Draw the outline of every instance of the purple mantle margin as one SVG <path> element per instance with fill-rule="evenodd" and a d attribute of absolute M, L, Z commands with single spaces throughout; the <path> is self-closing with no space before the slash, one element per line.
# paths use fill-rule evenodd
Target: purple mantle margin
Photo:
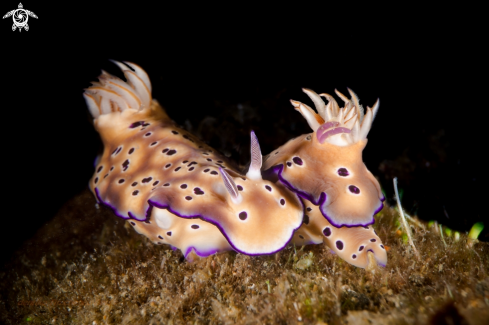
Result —
<path fill-rule="evenodd" d="M 220 224 L 211 220 L 203 215 L 191 215 L 187 216 L 183 215 L 172 209 L 169 205 L 165 205 L 160 203 L 156 201 L 148 200 L 148 208 L 144 219 L 138 219 L 129 211 L 127 216 L 122 215 L 118 212 L 117 208 L 106 202 L 101 199 L 99 192 L 97 188 L 95 188 L 95 194 L 98 201 L 108 207 L 113 211 L 115 215 L 125 220 L 130 219 L 134 219 L 138 221 L 144 221 L 148 220 L 151 214 L 153 207 L 161 209 L 166 209 L 170 212 L 182 218 L 187 219 L 200 219 L 207 222 L 212 224 L 218 228 L 223 235 L 234 250 L 245 255 L 254 256 L 266 255 L 270 255 L 274 254 L 283 249 L 289 244 L 296 230 L 299 229 L 303 222 L 301 222 L 299 226 L 292 231 L 290 237 L 283 246 L 278 249 L 271 252 L 257 254 L 253 254 L 237 249 L 225 232 Z M 194 248 L 198 256 L 207 256 L 212 254 L 211 252 L 207 255 L 201 255 L 198 253 L 207 254 L 206 252 L 198 252 L 196 248 L 192 246 L 188 248 L 184 254 L 185 258 L 189 254 L 191 249 Z M 304 212 L 304 206 L 301 200 L 299 200 L 301 204 Z"/>
<path fill-rule="evenodd" d="M 380 205 L 375 211 L 372 216 L 373 221 L 369 223 L 363 224 L 352 224 L 354 225 L 338 224 L 334 223 L 324 210 L 323 205 L 326 201 L 327 197 L 326 193 L 322 192 L 318 200 L 315 200 L 313 196 L 307 193 L 296 188 L 288 181 L 282 175 L 284 167 L 283 163 L 272 167 L 265 171 L 264 170 L 264 174 L 269 174 L 271 173 L 277 176 L 281 183 L 282 183 L 290 190 L 294 192 L 299 196 L 311 202 L 315 205 L 319 207 L 322 214 L 332 225 L 338 228 L 345 226 L 350 228 L 353 227 L 363 226 L 364 227 L 375 223 L 373 216 L 383 209 L 383 202 L 386 198 L 381 199 Z"/>

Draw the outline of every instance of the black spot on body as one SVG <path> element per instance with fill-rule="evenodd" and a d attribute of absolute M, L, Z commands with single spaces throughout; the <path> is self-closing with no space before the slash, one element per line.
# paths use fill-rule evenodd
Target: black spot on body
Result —
<path fill-rule="evenodd" d="M 210 169 L 206 169 L 202 172 L 206 173 L 210 171 Z"/>
<path fill-rule="evenodd" d="M 189 201 L 193 199 L 192 198 L 191 196 L 186 196 L 185 199 Z"/>
<path fill-rule="evenodd" d="M 361 251 L 365 248 L 364 247 L 363 245 L 359 247 L 359 251 Z"/>
<path fill-rule="evenodd" d="M 363 228 L 368 230 L 370 228 L 368 226 L 364 226 Z"/>
<path fill-rule="evenodd" d="M 301 235 L 298 236 L 302 239 L 303 239 L 305 238 Z"/>
<path fill-rule="evenodd" d="M 100 172 L 103 168 L 103 166 L 101 166 L 97 169 L 97 173 L 101 173 Z"/>
<path fill-rule="evenodd" d="M 272 188 L 268 185 L 266 185 L 265 188 L 269 191 L 271 192 L 272 190 Z"/>
<path fill-rule="evenodd" d="M 307 207 L 306 209 L 308 212 L 312 211 L 312 208 L 311 207 Z"/>
<path fill-rule="evenodd" d="M 149 145 L 152 146 L 153 146 L 157 144 L 157 142 L 154 142 Z"/>
<path fill-rule="evenodd" d="M 283 207 L 285 204 L 285 200 L 283 198 L 280 200 L 280 203 Z"/>
<path fill-rule="evenodd" d="M 337 241 L 336 242 L 336 246 L 339 250 L 343 250 L 344 246 L 343 242 L 339 240 Z"/>
<path fill-rule="evenodd" d="M 107 173 L 105 176 L 104 174 L 104 180 L 108 175 Z"/>
<path fill-rule="evenodd" d="M 177 167 L 174 171 L 176 172 L 180 170 L 181 168 L 182 167 Z"/>
<path fill-rule="evenodd" d="M 372 238 L 371 240 L 370 238 L 370 242 L 376 242 L 376 239 Z"/>
<path fill-rule="evenodd" d="M 239 213 L 239 219 L 242 220 L 246 220 L 247 218 L 247 212 L 243 211 L 244 212 Z"/>
<path fill-rule="evenodd" d="M 166 235 L 171 236 L 172 234 L 172 232 L 170 231 L 166 233 L 168 234 Z"/>
<path fill-rule="evenodd" d="M 213 160 L 209 158 L 205 159 L 210 162 L 211 161 Z"/>
<path fill-rule="evenodd" d="M 167 153 L 165 152 L 169 151 L 169 148 L 166 148 L 162 150 L 162 153 Z"/>
<path fill-rule="evenodd" d="M 131 222 L 130 221 L 131 225 L 135 226 L 136 225 L 135 222 Z"/>
<path fill-rule="evenodd" d="M 167 187 L 170 186 L 170 183 L 165 183 L 163 186 Z"/>
<path fill-rule="evenodd" d="M 132 123 L 132 124 L 128 127 L 132 129 L 142 125 L 144 122 L 145 121 L 140 121 Z"/>
<path fill-rule="evenodd" d="M 214 175 L 218 175 L 218 172 L 214 171 L 211 171 L 210 174 Z"/>
<path fill-rule="evenodd" d="M 190 226 L 192 227 L 190 228 L 194 229 L 198 229 L 201 227 L 198 225 L 194 225 L 196 224 Z"/>
<path fill-rule="evenodd" d="M 166 169 L 170 167 L 171 167 L 171 165 L 173 164 L 169 163 L 166 165 L 165 166 Z"/>
<path fill-rule="evenodd" d="M 195 187 L 194 189 L 194 193 L 197 195 L 201 195 L 205 194 L 199 187 Z"/>
<path fill-rule="evenodd" d="M 158 235 L 158 238 L 163 239 L 165 239 L 160 235 Z"/>
<path fill-rule="evenodd" d="M 123 163 L 122 165 L 123 169 L 123 171 L 126 171 L 129 165 L 130 164 L 128 159 L 126 159 Z"/>
<path fill-rule="evenodd" d="M 192 167 L 187 171 L 193 171 L 195 168 L 196 167 Z"/>
<path fill-rule="evenodd" d="M 143 178 L 141 182 L 144 183 L 148 183 L 154 178 L 150 177 L 146 177 L 148 178 Z"/>
<path fill-rule="evenodd" d="M 153 133 L 149 132 L 147 133 L 143 136 L 148 137 Z"/>
<path fill-rule="evenodd" d="M 286 163 L 288 167 L 291 167 L 292 165 L 292 163 L 290 162 L 288 162 Z"/>
<path fill-rule="evenodd" d="M 332 233 L 331 229 L 329 228 L 331 227 L 327 227 L 323 229 L 323 234 L 327 237 L 329 237 Z"/>
<path fill-rule="evenodd" d="M 133 153 L 135 149 L 133 148 L 131 148 L 128 152 L 129 155 Z"/>
<path fill-rule="evenodd" d="M 177 134 L 179 134 L 179 132 L 172 130 L 171 132 L 176 135 Z"/>
<path fill-rule="evenodd" d="M 185 160 L 181 163 L 185 164 L 189 161 L 187 160 Z"/>
<path fill-rule="evenodd" d="M 355 255 L 354 253 L 352 256 L 352 259 L 356 259 L 357 257 L 356 253 Z"/>
<path fill-rule="evenodd" d="M 380 247 L 383 249 L 385 249 L 383 245 L 381 243 Z"/>
<path fill-rule="evenodd" d="M 238 192 L 239 191 L 243 191 L 243 187 L 241 185 L 237 185 Z"/>
<path fill-rule="evenodd" d="M 95 185 L 98 181 L 99 179 L 97 176 L 94 180 Z"/>
<path fill-rule="evenodd" d="M 170 155 L 174 155 L 177 151 L 174 149 L 170 150 L 167 152 L 167 155 L 172 156 Z"/>
<path fill-rule="evenodd" d="M 135 196 L 139 194 L 139 190 L 134 190 L 136 191 L 133 191 L 132 195 Z"/>
<path fill-rule="evenodd" d="M 180 185 L 180 188 L 185 189 L 187 188 L 187 184 L 184 184 Z"/>
<path fill-rule="evenodd" d="M 348 187 L 351 193 L 358 194 L 360 193 L 360 189 L 357 187 L 353 185 L 351 185 Z"/>
<path fill-rule="evenodd" d="M 222 160 L 218 160 L 217 163 L 223 163 L 223 161 Z"/>
<path fill-rule="evenodd" d="M 339 168 L 337 172 L 339 176 L 344 177 L 348 176 L 349 174 L 348 170 L 345 168 Z"/>
<path fill-rule="evenodd" d="M 119 179 L 118 183 L 121 184 L 125 182 L 125 179 Z"/>
<path fill-rule="evenodd" d="M 110 169 L 110 171 L 113 171 L 114 170 L 114 166 L 113 165 Z"/>
<path fill-rule="evenodd" d="M 307 223 L 308 225 L 310 220 L 308 215 L 304 215 L 303 223 L 307 225 Z"/>
<path fill-rule="evenodd" d="M 298 157 L 294 157 L 293 160 L 294 163 L 301 166 L 303 165 L 303 163 L 302 159 Z"/>
<path fill-rule="evenodd" d="M 155 181 L 153 184 L 153 186 L 155 186 L 159 184 L 159 181 Z"/>
<path fill-rule="evenodd" d="M 139 182 L 134 182 L 130 185 L 133 187 L 135 187 L 138 183 Z"/>

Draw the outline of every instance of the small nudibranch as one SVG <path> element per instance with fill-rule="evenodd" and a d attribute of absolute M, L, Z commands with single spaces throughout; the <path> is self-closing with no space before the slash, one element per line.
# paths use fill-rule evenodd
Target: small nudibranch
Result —
<path fill-rule="evenodd" d="M 385 267 L 387 260 L 386 250 L 381 240 L 376 233 L 372 226 L 344 227 L 338 228 L 332 225 L 323 216 L 318 207 L 313 205 L 309 202 L 302 199 L 306 209 L 303 224 L 295 233 L 291 242 L 299 246 L 311 244 L 319 244 L 324 242 L 327 246 L 341 258 L 351 264 L 361 268 L 366 268 L 368 265 L 368 252 L 372 252 L 378 265 Z"/>
<path fill-rule="evenodd" d="M 313 101 L 319 114 L 317 114 L 308 106 L 299 102 L 291 101 L 294 106 L 306 119 L 313 130 L 312 134 L 303 135 L 291 140 L 265 157 L 263 168 L 269 180 L 279 180 L 291 190 L 307 200 L 318 206 L 323 216 L 335 227 L 343 227 L 367 226 L 374 223 L 374 215 L 382 209 L 384 198 L 378 182 L 362 161 L 362 152 L 367 143 L 366 137 L 368 133 L 379 106 L 378 100 L 373 108 L 367 108 L 366 115 L 356 96 L 350 89 L 352 100 L 337 91 L 335 92 L 345 101 L 345 106 L 340 108 L 332 96 L 325 94 L 318 95 L 310 89 L 302 89 Z M 327 107 L 320 96 L 326 97 L 329 102 Z"/>
<path fill-rule="evenodd" d="M 231 249 L 250 255 L 272 254 L 285 247 L 301 224 L 303 217 L 303 206 L 297 195 L 279 183 L 275 184 L 262 178 L 260 172 L 262 158 L 258 142 L 253 132 L 251 144 L 252 161 L 248 173 L 243 175 L 233 170 L 225 158 L 184 130 L 176 127 L 156 100 L 152 100 L 150 80 L 144 70 L 134 64 L 114 62 L 123 70 L 127 82 L 104 72 L 92 86 L 85 90 L 84 96 L 104 145 L 104 150 L 89 185 L 98 200 L 111 208 L 117 216 L 129 220 L 138 232 L 146 234 L 154 242 L 167 243 L 182 250 L 186 256 L 193 250 L 198 256 L 206 256 L 215 252 Z"/>

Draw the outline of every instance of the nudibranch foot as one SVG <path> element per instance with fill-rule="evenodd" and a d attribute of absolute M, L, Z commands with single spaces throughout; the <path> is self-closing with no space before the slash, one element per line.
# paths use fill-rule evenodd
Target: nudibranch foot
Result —
<path fill-rule="evenodd" d="M 379 106 L 378 100 L 372 109 L 368 108 L 365 114 L 356 95 L 350 90 L 351 100 L 347 99 L 342 93 L 336 92 L 345 102 L 345 106 L 340 108 L 332 96 L 325 94 L 318 95 L 310 89 L 303 90 L 313 101 L 319 114 L 317 114 L 308 106 L 296 101 L 292 101 L 293 106 L 306 118 L 314 133 L 303 135 L 291 140 L 265 157 L 262 169 L 269 179 L 278 179 L 291 191 L 319 206 L 323 216 L 332 224 L 337 227 L 348 226 L 346 227 L 367 226 L 374 223 L 374 215 L 382 209 L 384 199 L 378 182 L 366 167 L 362 160 L 362 152 L 367 143 L 366 137 Z M 322 99 L 321 95 L 329 101 L 327 106 Z"/>
<path fill-rule="evenodd" d="M 104 146 L 104 153 L 98 162 L 89 186 L 100 202 L 112 208 L 116 215 L 138 225 L 151 223 L 153 219 L 157 220 L 162 211 L 166 211 L 176 218 L 197 223 L 201 233 L 221 233 L 219 242 L 207 246 L 187 236 L 195 236 L 196 232 L 179 232 L 181 237 L 171 245 L 181 250 L 185 256 L 192 251 L 202 257 L 224 249 L 221 240 L 227 240 L 228 246 L 241 253 L 251 255 L 272 254 L 282 249 L 291 239 L 295 230 L 300 227 L 303 216 L 303 206 L 297 195 L 279 184 L 262 179 L 260 172 L 262 157 L 256 136 L 251 133 L 251 147 L 252 161 L 247 176 L 235 171 L 226 158 L 186 131 L 175 126 L 159 103 L 151 98 L 151 84 L 146 73 L 136 65 L 127 62 L 123 65 L 115 62 L 123 69 L 127 82 L 103 72 L 99 80 L 86 90 L 84 95 L 94 119 L 94 126 L 101 136 Z"/>
<path fill-rule="evenodd" d="M 368 253 L 371 252 L 377 265 L 385 266 L 387 262 L 387 255 L 385 247 L 372 226 L 346 227 L 338 228 L 331 224 L 323 217 L 321 212 L 318 207 L 304 201 L 306 208 L 306 212 L 303 225 L 294 235 L 292 242 L 296 245 L 319 244 L 323 242 L 337 255 L 352 265 L 363 268 L 368 267 L 369 263 Z"/>

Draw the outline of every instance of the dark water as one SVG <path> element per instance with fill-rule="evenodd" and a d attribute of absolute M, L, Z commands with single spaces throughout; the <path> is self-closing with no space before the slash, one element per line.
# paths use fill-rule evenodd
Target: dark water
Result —
<path fill-rule="evenodd" d="M 117 73 L 108 59 L 133 61 L 147 70 L 153 82 L 153 97 L 160 101 L 173 119 L 243 165 L 247 163 L 250 129 L 256 130 L 264 155 L 293 137 L 310 131 L 308 125 L 289 103 L 290 98 L 311 104 L 301 87 L 332 94 L 336 88 L 345 93 L 348 86 L 357 93 L 364 106 L 371 105 L 380 97 L 380 110 L 374 123 L 364 155 L 365 164 L 379 179 L 390 203 L 393 195 L 392 178 L 398 176 L 404 209 L 426 220 L 435 220 L 456 230 L 467 231 L 475 222 L 487 219 L 484 153 L 487 149 L 482 114 L 485 110 L 486 93 L 478 79 L 482 72 L 481 55 L 476 51 L 466 51 L 476 34 L 463 32 L 448 21 L 440 21 L 444 28 L 433 28 L 424 15 L 416 21 L 420 30 L 412 28 L 412 17 L 387 20 L 380 16 L 350 26 L 325 23 L 325 17 L 302 20 L 302 25 L 288 14 L 275 12 L 225 15 L 202 15 L 195 9 L 181 21 L 167 12 L 149 25 L 140 24 L 142 11 L 135 9 L 120 16 L 107 9 L 94 10 L 84 7 L 72 14 L 69 38 L 56 33 L 60 21 L 52 16 L 55 8 L 31 8 L 40 18 L 32 23 L 28 33 L 12 33 L 9 26 L 2 25 L 2 40 L 9 50 L 4 50 L 2 122 L 4 188 L 3 221 L 6 234 L 2 242 L 6 256 L 50 219 L 63 204 L 86 186 L 91 175 L 93 159 L 100 148 L 98 137 L 93 129 L 81 93 L 99 74 L 101 68 Z M 489 240 L 488 224 L 480 239 Z"/>

